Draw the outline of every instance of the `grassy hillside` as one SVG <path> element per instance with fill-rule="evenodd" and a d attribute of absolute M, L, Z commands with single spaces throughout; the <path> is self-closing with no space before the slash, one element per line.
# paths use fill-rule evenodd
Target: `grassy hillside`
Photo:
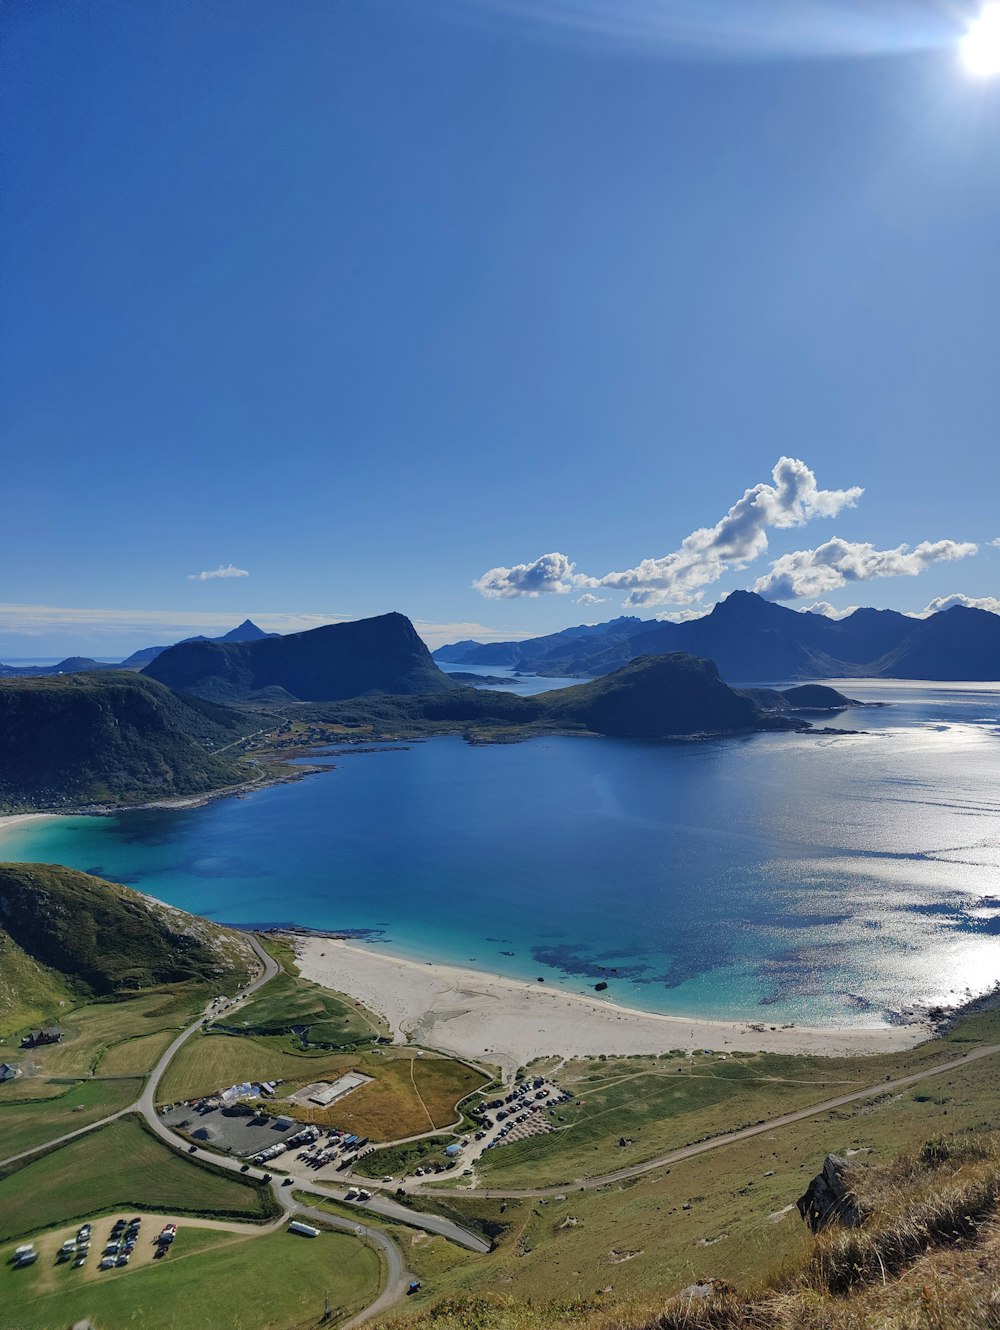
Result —
<path fill-rule="evenodd" d="M 655 738 L 707 733 L 726 733 L 773 728 L 796 728 L 793 722 L 762 712 L 750 698 L 739 694 L 722 681 L 713 662 L 680 653 L 661 656 L 641 657 L 610 674 L 585 684 L 541 695 L 539 700 L 545 720 L 550 724 L 578 725 L 591 732 L 620 737 Z"/>
<path fill-rule="evenodd" d="M 335 724 L 380 736 L 454 732 L 477 738 L 503 741 L 550 733 L 580 733 L 639 738 L 664 738 L 808 727 L 804 724 L 758 706 L 753 697 L 733 690 L 721 680 L 712 662 L 681 654 L 639 658 L 608 675 L 583 684 L 530 697 L 466 687 L 435 696 L 358 698 L 339 704 L 314 705 L 296 712 L 297 718 Z"/>
<path fill-rule="evenodd" d="M 227 976 L 249 974 L 257 967 L 247 939 L 156 901 L 133 889 L 60 866 L 37 864 L 0 864 L 0 1022 L 0 1032 L 8 1032 L 55 1014 L 61 1002 L 166 984 L 213 981 L 217 985 Z"/>
<path fill-rule="evenodd" d="M 247 775 L 234 745 L 257 724 L 233 711 L 176 695 L 156 682 L 131 673 L 105 672 L 0 680 L 0 811 L 66 807 L 105 802 L 125 803 L 204 792 L 240 783 Z"/>

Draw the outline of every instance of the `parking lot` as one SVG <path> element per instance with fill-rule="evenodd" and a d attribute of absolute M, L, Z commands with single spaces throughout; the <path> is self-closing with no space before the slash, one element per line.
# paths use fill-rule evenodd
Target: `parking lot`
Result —
<path fill-rule="evenodd" d="M 287 1126 L 279 1127 L 276 1119 L 262 1115 L 248 1116 L 235 1113 L 230 1109 L 214 1108 L 199 1111 L 185 1103 L 160 1113 L 161 1120 L 173 1129 L 182 1131 L 196 1143 L 227 1154 L 249 1157 L 274 1145 L 283 1144 L 302 1129 L 302 1124 L 294 1122 Z"/>
<path fill-rule="evenodd" d="M 6 1245 L 1 1258 L 5 1263 L 23 1265 L 24 1275 L 34 1284 L 39 1279 L 49 1289 L 62 1287 L 64 1279 L 76 1283 L 117 1277 L 123 1273 L 169 1259 L 175 1238 L 182 1224 L 192 1227 L 205 1226 L 205 1222 L 166 1215 L 141 1215 L 132 1212 L 114 1216 L 106 1216 L 44 1233 L 29 1241 Z M 29 1248 L 34 1258 L 15 1262 L 15 1253 Z"/>

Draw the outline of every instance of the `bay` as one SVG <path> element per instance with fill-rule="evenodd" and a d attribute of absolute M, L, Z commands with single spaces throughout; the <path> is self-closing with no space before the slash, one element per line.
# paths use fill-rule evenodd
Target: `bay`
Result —
<path fill-rule="evenodd" d="M 697 744 L 547 737 L 516 745 L 476 746 L 446 737 L 392 750 L 327 755 L 332 769 L 297 782 L 189 809 L 132 811 L 109 817 L 67 817 L 11 825 L 3 834 L 2 857 L 65 864 L 136 886 L 168 902 L 223 922 L 354 931 L 374 945 L 414 958 L 455 963 L 582 991 L 606 981 L 611 1001 L 674 1014 L 830 1025 L 879 1025 L 908 1004 L 950 1003 L 986 989 L 1000 976 L 1000 687 L 850 682 L 839 685 L 854 696 L 889 706 L 838 713 L 833 734 L 767 734 Z"/>

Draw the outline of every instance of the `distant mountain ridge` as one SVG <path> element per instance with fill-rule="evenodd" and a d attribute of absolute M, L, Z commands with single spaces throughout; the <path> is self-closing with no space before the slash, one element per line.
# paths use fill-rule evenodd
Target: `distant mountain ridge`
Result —
<path fill-rule="evenodd" d="M 435 650 L 434 658 L 454 664 L 505 665 L 555 677 L 600 676 L 640 656 L 681 652 L 715 661 L 723 678 L 736 684 L 828 677 L 877 677 L 907 679 L 990 681 L 1000 679 L 1000 616 L 982 610 L 957 606 L 920 620 L 891 610 L 860 609 L 840 620 L 781 607 L 749 591 L 732 593 L 703 618 L 682 623 L 641 621 L 630 617 L 519 642 L 450 644 Z"/>
<path fill-rule="evenodd" d="M 93 670 L 136 669 L 149 663 L 158 655 L 168 648 L 164 645 L 138 649 L 117 665 L 101 662 L 89 657 L 74 656 L 66 658 L 51 666 L 17 666 L 0 663 L 0 677 L 27 677 L 74 673 Z M 242 623 L 219 638 L 211 639 L 200 636 L 182 640 L 189 641 L 208 641 L 235 642 L 252 641 L 275 635 L 266 633 L 249 619 L 245 619 Z"/>
<path fill-rule="evenodd" d="M 248 618 L 235 628 L 218 638 L 207 638 L 201 635 L 191 638 L 181 639 L 185 642 L 198 641 L 215 641 L 224 643 L 254 641 L 278 634 L 268 634 Z M 170 649 L 167 645 L 139 649 L 121 662 L 122 668 L 140 668 L 148 664 L 164 651 Z"/>
<path fill-rule="evenodd" d="M 461 687 L 439 669 L 409 620 L 401 614 L 392 613 L 367 619 L 324 626 L 299 633 L 237 642 L 190 641 L 165 650 L 142 673 L 177 691 L 217 702 L 247 701 L 334 701 L 376 693 L 409 695 L 445 692 Z"/>

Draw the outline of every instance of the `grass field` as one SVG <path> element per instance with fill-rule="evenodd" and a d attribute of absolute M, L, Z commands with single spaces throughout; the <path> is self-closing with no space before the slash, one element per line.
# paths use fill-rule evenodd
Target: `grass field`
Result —
<path fill-rule="evenodd" d="M 301 1082 L 342 1074 L 342 1070 L 363 1059 L 364 1054 L 339 1054 L 318 1050 L 310 1052 L 289 1050 L 287 1039 L 198 1033 L 186 1041 L 168 1067 L 157 1093 L 161 1102 L 175 1102 L 196 1097 L 247 1080 L 274 1079 Z"/>
<path fill-rule="evenodd" d="M 369 1073 L 376 1078 L 328 1111 L 339 1125 L 377 1141 L 388 1141 L 449 1126 L 456 1121 L 459 1101 L 486 1083 L 486 1077 L 465 1064 L 445 1058 L 428 1055 L 419 1056 L 406 1049 L 369 1057 Z"/>
<path fill-rule="evenodd" d="M 357 1003 L 282 970 L 255 996 L 230 1017 L 223 1016 L 217 1023 L 222 1027 L 239 1031 L 269 1034 L 290 1034 L 292 1027 L 304 1028 L 304 1034 L 295 1036 L 295 1042 L 334 1048 L 352 1048 L 378 1037 L 383 1031 L 378 1022 Z"/>
<path fill-rule="evenodd" d="M 114 1055 L 115 1074 L 140 1074 L 149 1068 L 147 1046 L 138 1044 L 139 1039 L 164 1030 L 177 1030 L 190 1023 L 211 994 L 203 985 L 184 985 L 149 991 L 120 1002 L 89 1003 L 58 1017 L 65 1036 L 60 1043 L 31 1050 L 15 1050 L 5 1057 L 23 1067 L 25 1073 L 20 1081 L 58 1076 L 87 1076 L 99 1070 L 107 1074 L 101 1064 L 111 1051 Z"/>
<path fill-rule="evenodd" d="M 0 1241 L 117 1208 L 156 1209 L 254 1220 L 263 1218 L 269 1196 L 257 1188 L 184 1159 L 153 1137 L 132 1117 L 120 1119 L 0 1176 Z"/>
<path fill-rule="evenodd" d="M 341 1319 L 374 1299 L 383 1278 L 378 1254 L 350 1235 L 326 1232 L 309 1241 L 284 1232 L 246 1238 L 220 1233 L 205 1235 L 183 1226 L 168 1258 L 145 1268 L 96 1273 L 90 1280 L 80 1281 L 84 1271 L 38 1264 L 22 1271 L 0 1266 L 0 1330 L 53 1330 L 85 1317 L 104 1330 L 191 1330 L 211 1326 L 213 1330 L 277 1330 L 319 1323 L 326 1293 Z"/>
<path fill-rule="evenodd" d="M 140 1096 L 143 1083 L 141 1079 L 79 1081 L 76 1085 L 58 1087 L 62 1092 L 58 1097 L 20 1104 L 0 1103 L 0 1158 L 6 1158 L 65 1133 L 76 1130 L 128 1106 Z"/>
<path fill-rule="evenodd" d="M 829 1151 L 849 1155 L 859 1162 L 884 1160 L 938 1135 L 992 1130 L 1000 1119 L 1000 1056 L 983 1060 L 898 1092 L 854 1104 L 646 1174 L 623 1184 L 585 1191 L 567 1187 L 561 1199 L 508 1201 L 437 1197 L 432 1191 L 413 1197 L 414 1208 L 438 1211 L 474 1230 L 500 1232 L 496 1250 L 486 1257 L 457 1261 L 410 1305 L 411 1312 L 453 1295 L 508 1295 L 522 1303 L 595 1299 L 615 1309 L 669 1294 L 699 1278 L 718 1277 L 741 1285 L 800 1257 L 811 1241 L 793 1206 Z M 910 1057 L 945 1060 L 977 1040 L 998 1042 L 998 1019 L 994 1016 L 965 1023 L 952 1038 L 913 1051 Z M 867 1084 L 875 1084 L 895 1059 L 863 1059 Z M 489 1322 L 492 1330 L 522 1325 L 515 1313 Z M 564 1324 L 543 1318 L 530 1324 Z M 796 1059 L 807 1070 L 812 1060 Z M 628 1062 L 609 1064 L 620 1071 Z"/>
<path fill-rule="evenodd" d="M 103 1077 L 130 1075 L 145 1075 L 152 1071 L 159 1058 L 175 1037 L 178 1031 L 175 1027 L 169 1027 L 158 1032 L 129 1038 L 111 1046 L 100 1058 L 98 1064 L 98 1074 Z"/>
<path fill-rule="evenodd" d="M 327 1110 L 309 1108 L 295 1111 L 306 1120 L 343 1127 L 376 1140 L 391 1140 L 448 1126 L 457 1121 L 457 1102 L 484 1084 L 486 1077 L 462 1063 L 428 1054 L 418 1057 L 412 1049 L 361 1049 L 348 1054 L 291 1053 L 276 1040 L 252 1037 L 198 1034 L 181 1047 L 159 1086 L 158 1097 L 163 1102 L 175 1102 L 205 1094 L 244 1080 L 277 1079 L 300 1084 L 315 1080 L 334 1079 L 355 1068 L 374 1079 Z"/>
<path fill-rule="evenodd" d="M 885 1058 L 832 1058 L 763 1054 L 630 1057 L 569 1061 L 559 1071 L 558 1082 L 575 1096 L 548 1113 L 554 1132 L 491 1151 L 481 1159 L 480 1172 L 485 1186 L 571 1185 L 575 1180 L 609 1172 L 652 1158 L 675 1148 L 787 1112 L 954 1056 L 954 1049 L 941 1040 Z"/>

